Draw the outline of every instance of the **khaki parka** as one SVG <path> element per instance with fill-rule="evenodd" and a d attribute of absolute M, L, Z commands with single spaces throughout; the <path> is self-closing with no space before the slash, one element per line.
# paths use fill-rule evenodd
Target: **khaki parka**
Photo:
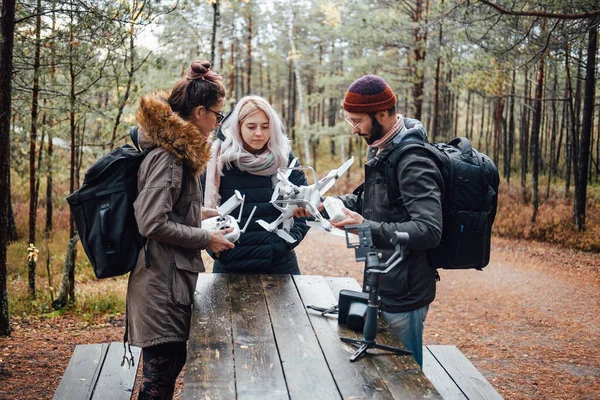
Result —
<path fill-rule="evenodd" d="M 136 116 L 140 131 L 140 145 L 144 148 L 157 147 L 146 156 L 138 171 L 138 184 L 139 194 L 134 204 L 135 214 L 140 233 L 148 239 L 145 250 L 140 251 L 137 263 L 130 275 L 127 294 L 128 339 L 131 344 L 144 348 L 161 344 L 187 341 L 189 335 L 192 301 L 198 273 L 205 270 L 200 252 L 210 244 L 210 233 L 201 228 L 201 205 L 203 196 L 198 176 L 203 170 L 210 157 L 210 147 L 206 139 L 194 125 L 173 113 L 167 102 L 168 95 L 165 91 L 142 97 Z M 182 191 L 183 167 L 187 169 L 185 187 Z"/>

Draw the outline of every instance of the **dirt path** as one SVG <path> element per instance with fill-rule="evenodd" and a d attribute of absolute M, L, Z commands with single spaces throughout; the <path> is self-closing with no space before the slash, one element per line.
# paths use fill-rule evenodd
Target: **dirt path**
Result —
<path fill-rule="evenodd" d="M 442 271 L 436 301 L 432 304 L 426 323 L 425 342 L 431 344 L 450 344 L 458 346 L 500 393 L 507 399 L 600 399 L 600 254 L 587 254 L 558 249 L 548 245 L 499 239 L 494 239 L 492 263 L 483 271 Z M 13 318 L 13 335 L 9 338 L 0 338 L 0 399 L 51 399 L 67 364 L 75 344 L 121 340 L 123 329 L 118 319 L 92 325 L 62 317 L 51 320 Z M 362 265 L 355 262 L 353 250 L 347 249 L 344 239 L 312 230 L 297 250 L 303 273 L 331 276 L 353 276 L 360 282 L 362 278 Z M 179 389 L 176 398 L 182 397 Z"/>
<path fill-rule="evenodd" d="M 543 244 L 494 239 L 491 263 L 484 271 L 441 271 L 436 300 L 432 303 L 427 319 L 424 341 L 429 344 L 443 344 L 456 345 L 506 399 L 600 399 L 600 254 L 589 254 L 559 249 Z M 312 230 L 298 249 L 303 273 L 340 276 L 351 275 L 361 282 L 363 265 L 354 262 L 354 250 L 347 249 L 343 239 Z"/>

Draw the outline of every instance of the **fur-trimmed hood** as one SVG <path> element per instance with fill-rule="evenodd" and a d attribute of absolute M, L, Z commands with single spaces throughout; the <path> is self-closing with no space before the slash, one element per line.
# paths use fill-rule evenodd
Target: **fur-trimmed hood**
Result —
<path fill-rule="evenodd" d="M 176 113 L 172 111 L 167 100 L 169 95 L 165 90 L 142 96 L 139 107 L 135 116 L 140 129 L 139 143 L 144 148 L 158 146 L 163 148 L 184 162 L 196 176 L 203 172 L 210 158 L 210 144 L 197 127 L 192 123 L 183 119 Z"/>

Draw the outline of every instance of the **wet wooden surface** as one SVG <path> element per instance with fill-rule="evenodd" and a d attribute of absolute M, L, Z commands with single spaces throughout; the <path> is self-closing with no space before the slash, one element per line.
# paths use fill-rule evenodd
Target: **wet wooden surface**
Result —
<path fill-rule="evenodd" d="M 326 278 L 318 276 L 200 274 L 195 295 L 184 388 L 185 399 L 384 399 L 442 399 L 411 356 L 399 356 L 376 350 L 369 350 L 369 354 L 352 363 L 348 359 L 357 350 L 354 346 L 341 342 L 340 337 L 360 337 L 360 335 L 338 324 L 335 316 L 322 317 L 320 313 L 306 308 L 307 304 L 326 308 L 336 303 L 340 288 L 360 290 L 358 283 L 352 278 Z M 403 345 L 383 327 L 377 338 L 378 343 L 399 347 Z"/>

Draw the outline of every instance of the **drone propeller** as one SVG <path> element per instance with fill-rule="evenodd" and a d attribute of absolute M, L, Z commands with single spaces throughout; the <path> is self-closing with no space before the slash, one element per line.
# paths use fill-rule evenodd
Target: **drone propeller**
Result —
<path fill-rule="evenodd" d="M 285 177 L 288 178 L 289 178 L 298 159 L 296 158 L 294 158 L 289 165 L 286 172 L 285 173 Z"/>
<path fill-rule="evenodd" d="M 354 162 L 354 158 L 353 156 L 341 165 L 338 169 L 330 171 L 320 182 L 326 182 L 324 186 L 319 190 L 320 195 L 323 195 L 335 184 L 336 180 L 346 172 Z"/>
<path fill-rule="evenodd" d="M 320 222 L 314 221 L 306 221 L 306 222 L 309 227 L 328 232 L 336 236 L 345 237 L 346 237 L 346 233 L 345 231 L 338 228 L 333 227 L 328 231 L 322 226 Z M 350 233 L 349 233 L 349 235 L 354 235 Z"/>

